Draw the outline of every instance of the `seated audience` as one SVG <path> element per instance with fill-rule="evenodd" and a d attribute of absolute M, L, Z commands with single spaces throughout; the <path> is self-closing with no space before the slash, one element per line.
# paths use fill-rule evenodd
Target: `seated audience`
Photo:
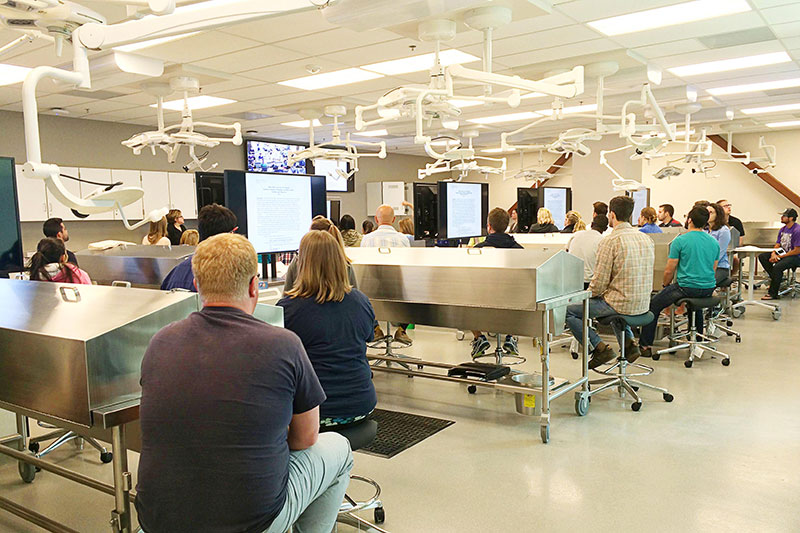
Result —
<path fill-rule="evenodd" d="M 345 246 L 342 236 L 335 224 L 328 219 L 320 215 L 316 215 L 312 220 L 310 231 L 324 231 L 330 233 L 342 249 L 343 254 Z M 298 275 L 299 265 L 299 253 L 294 256 L 289 264 L 285 275 L 283 293 L 285 294 L 294 287 Z M 349 282 L 352 287 L 357 288 L 357 283 L 354 270 L 349 259 L 345 255 L 347 273 Z"/>
<path fill-rule="evenodd" d="M 143 237 L 142 244 L 145 245 L 160 245 L 164 246 L 172 244 L 167 236 L 167 221 L 166 217 L 162 217 L 158 222 L 150 222 L 148 234 Z"/>
<path fill-rule="evenodd" d="M 732 203 L 724 198 L 715 202 L 721 206 L 727 215 L 728 225 L 738 230 L 740 238 L 738 242 L 734 243 L 735 247 L 739 247 L 742 243 L 741 239 L 745 236 L 745 230 L 741 220 L 731 214 L 732 208 Z"/>
<path fill-rule="evenodd" d="M 69 233 L 61 218 L 50 218 L 43 223 L 43 233 L 46 237 L 59 239 L 66 244 L 69 240 Z M 78 262 L 75 255 L 72 251 L 67 250 L 68 262 L 78 267 Z"/>
<path fill-rule="evenodd" d="M 350 424 L 363 420 L 375 407 L 377 400 L 366 355 L 366 343 L 373 338 L 374 313 L 368 298 L 349 284 L 347 273 L 348 264 L 342 247 L 330 233 L 313 229 L 301 239 L 298 257 L 298 276 L 293 287 L 278 303 L 284 310 L 285 327 L 299 336 L 327 397 L 320 408 L 320 423 L 323 427 Z"/>
<path fill-rule="evenodd" d="M 414 232 L 414 224 L 412 218 L 403 218 L 398 222 L 398 226 L 401 233 L 412 236 L 413 238 Z"/>
<path fill-rule="evenodd" d="M 709 213 L 708 232 L 718 242 L 720 249 L 720 254 L 718 258 L 718 263 L 715 274 L 717 283 L 727 279 L 730 275 L 730 263 L 728 254 L 728 250 L 731 239 L 731 233 L 730 228 L 726 225 L 727 221 L 727 216 L 723 208 L 718 204 L 712 203 L 707 208 Z"/>
<path fill-rule="evenodd" d="M 781 216 L 781 221 L 784 225 L 779 231 L 777 241 L 772 252 L 766 252 L 759 255 L 759 261 L 771 279 L 768 292 L 761 300 L 769 300 L 778 299 L 783 273 L 788 269 L 800 267 L 800 227 L 796 221 L 798 215 L 796 209 L 790 208 L 784 211 Z"/>
<path fill-rule="evenodd" d="M 565 226 L 561 233 L 574 233 L 586 230 L 586 226 L 580 215 L 577 211 L 570 211 L 566 213 L 565 220 Z"/>
<path fill-rule="evenodd" d="M 659 223 L 660 221 L 659 227 L 680 227 L 683 225 L 681 223 L 673 218 L 674 214 L 674 207 L 670 204 L 663 204 L 659 206 L 657 216 Z"/>
<path fill-rule="evenodd" d="M 210 237 L 218 234 L 235 232 L 238 227 L 236 215 L 227 208 L 216 204 L 211 204 L 203 207 L 198 214 L 198 231 L 200 242 Z M 183 289 L 196 292 L 196 287 L 194 283 L 194 275 L 192 269 L 191 256 L 174 267 L 163 280 L 161 290 Z"/>
<path fill-rule="evenodd" d="M 319 407 L 327 398 L 299 338 L 292 331 L 267 324 L 251 316 L 258 301 L 258 262 L 254 247 L 241 235 L 223 234 L 202 240 L 191 261 L 203 309 L 165 327 L 151 339 L 141 366 L 141 453 L 139 462 L 136 506 L 139 522 L 146 533 L 197 532 L 201 531 L 285 533 L 291 526 L 298 532 L 327 533 L 333 529 L 352 468 L 352 456 L 348 441 L 337 433 L 319 434 Z"/>
<path fill-rule="evenodd" d="M 189 229 L 182 233 L 180 240 L 180 245 L 187 245 L 196 246 L 199 242 L 199 232 L 193 229 Z"/>
<path fill-rule="evenodd" d="M 509 213 L 510 221 L 508 229 L 508 233 L 517 233 L 518 229 L 518 214 L 516 208 L 512 208 Z"/>
<path fill-rule="evenodd" d="M 180 210 L 176 209 L 172 209 L 166 214 L 167 226 L 167 235 L 172 245 L 177 245 L 181 244 L 181 236 L 186 231 L 186 227 L 184 224 L 184 218 Z"/>
<path fill-rule="evenodd" d="M 641 212 L 638 223 L 640 231 L 644 233 L 662 233 L 661 228 L 656 224 L 657 218 L 655 209 L 651 207 L 644 207 Z"/>
<path fill-rule="evenodd" d="M 347 213 L 340 218 L 339 227 L 345 247 L 359 247 L 363 236 L 355 230 L 355 222 L 352 216 Z"/>
<path fill-rule="evenodd" d="M 532 225 L 530 228 L 529 233 L 558 233 L 559 229 L 554 223 L 551 212 L 546 208 L 540 208 L 537 213 L 537 223 Z"/>
<path fill-rule="evenodd" d="M 365 219 L 362 223 L 362 235 L 366 235 L 374 231 L 375 227 L 375 224 L 369 219 Z"/>
<path fill-rule="evenodd" d="M 679 236 L 671 243 L 663 280 L 663 290 L 654 296 L 650 303 L 650 310 L 654 316 L 654 321 L 643 327 L 640 337 L 640 348 L 644 357 L 651 356 L 658 318 L 662 311 L 682 298 L 703 298 L 712 296 L 716 286 L 715 272 L 720 252 L 719 243 L 711 236 L 703 231 L 708 223 L 709 215 L 707 207 L 698 205 L 692 208 L 688 216 L 689 231 Z M 695 323 L 699 333 L 703 333 L 703 323 L 702 312 L 698 311 L 695 318 Z M 672 283 L 674 277 L 677 283 Z"/>
<path fill-rule="evenodd" d="M 584 288 L 588 289 L 590 283 L 593 276 L 596 263 L 599 244 L 608 226 L 608 218 L 604 215 L 598 215 L 592 220 L 590 231 L 582 231 L 575 234 L 570 240 L 567 246 L 567 252 L 583 260 L 584 262 Z"/>
<path fill-rule="evenodd" d="M 593 208 L 592 219 L 599 215 L 602 215 L 608 217 L 608 213 L 609 207 L 606 203 L 599 201 L 593 203 Z"/>
<path fill-rule="evenodd" d="M 589 318 L 597 318 L 616 314 L 639 315 L 647 312 L 649 306 L 654 262 L 654 244 L 651 238 L 632 227 L 631 218 L 634 206 L 633 198 L 618 196 L 611 199 L 609 207 L 609 221 L 613 231 L 599 242 L 594 273 L 588 290 L 592 291 L 592 297 L 589 301 Z M 594 329 L 589 328 L 589 339 L 583 339 L 583 303 L 567 306 L 566 323 L 574 337 L 581 343 L 588 342 L 588 350 L 591 355 L 590 368 L 595 368 L 612 360 L 615 356 L 614 350 L 601 339 Z M 634 361 L 641 355 L 633 340 L 633 334 L 630 328 L 625 327 L 625 343 L 626 356 L 629 361 Z M 622 332 L 614 331 L 618 335 Z"/>
<path fill-rule="evenodd" d="M 63 241 L 57 238 L 44 238 L 37 244 L 37 251 L 30 259 L 27 270 L 29 274 L 29 279 L 33 281 L 46 281 L 81 284 L 91 284 L 91 280 L 87 273 L 68 261 L 68 255 Z"/>
<path fill-rule="evenodd" d="M 488 216 L 487 223 L 487 231 L 488 235 L 484 241 L 477 244 L 473 247 L 478 248 L 488 247 L 510 249 L 520 249 L 524 248 L 511 236 L 504 232 L 509 225 L 509 214 L 503 209 L 498 207 L 491 210 Z M 471 354 L 473 358 L 484 354 L 491 346 L 487 338 L 482 332 L 473 330 L 472 350 Z M 511 335 L 506 335 L 503 345 L 503 350 L 507 353 L 514 355 L 519 355 L 517 340 Z"/>

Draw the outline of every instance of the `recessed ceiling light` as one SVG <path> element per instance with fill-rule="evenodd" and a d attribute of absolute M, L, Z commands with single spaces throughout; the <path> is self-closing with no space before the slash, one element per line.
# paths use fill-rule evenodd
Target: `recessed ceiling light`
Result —
<path fill-rule="evenodd" d="M 301 120 L 299 121 L 294 121 L 281 123 L 281 125 L 290 127 L 303 128 L 309 128 L 309 120 Z M 322 125 L 318 119 L 313 119 L 313 127 L 319 127 Z"/>
<path fill-rule="evenodd" d="M 15 84 L 23 81 L 27 75 L 32 69 L 30 68 L 7 64 L 0 64 L 0 86 Z"/>
<path fill-rule="evenodd" d="M 528 120 L 542 117 L 541 113 L 529 111 L 527 112 L 523 112 L 501 115 L 482 117 L 468 120 L 468 122 L 476 124 L 490 124 Z"/>
<path fill-rule="evenodd" d="M 278 82 L 278 84 L 305 90 L 316 90 L 380 78 L 382 75 L 374 72 L 370 72 L 359 68 L 349 68 L 345 69 Z"/>
<path fill-rule="evenodd" d="M 751 11 L 751 7 L 746 0 L 698 0 L 632 13 L 589 22 L 589 26 L 606 35 L 610 36 L 626 34 L 714 18 L 737 13 Z"/>
<path fill-rule="evenodd" d="M 566 115 L 571 114 L 582 113 L 586 113 L 596 111 L 598 105 L 594 104 L 588 104 L 588 105 L 565 107 L 561 110 L 562 114 Z M 551 116 L 553 113 L 553 109 L 546 109 L 544 110 L 537 110 L 536 113 L 545 116 Z"/>
<path fill-rule="evenodd" d="M 762 114 L 779 112 L 800 110 L 800 103 L 793 103 L 789 104 L 785 104 L 779 105 L 754 108 L 742 109 L 742 113 L 749 115 L 756 114 Z"/>
<path fill-rule="evenodd" d="M 200 95 L 198 96 L 188 98 L 188 103 L 191 110 L 197 110 L 212 107 L 224 105 L 237 102 L 237 101 L 225 98 L 205 95 Z M 168 101 L 163 103 L 163 108 L 169 110 L 182 111 L 184 103 L 183 99 L 179 99 L 177 100 Z M 150 107 L 157 108 L 157 104 L 151 104 Z"/>
<path fill-rule="evenodd" d="M 784 51 L 752 56 L 706 62 L 697 64 L 678 67 L 667 69 L 673 74 L 680 77 L 684 77 L 743 69 L 776 64 L 792 61 L 791 57 Z"/>
<path fill-rule="evenodd" d="M 800 120 L 795 120 L 793 121 L 788 121 L 768 123 L 765 125 L 771 128 L 776 128 L 789 127 L 800 126 Z"/>
<path fill-rule="evenodd" d="M 384 136 L 388 135 L 388 131 L 385 129 L 375 129 L 377 130 L 372 130 L 360 132 L 353 132 L 353 135 L 368 137 L 375 137 Z"/>
<path fill-rule="evenodd" d="M 422 55 L 387 61 L 361 66 L 362 69 L 386 75 L 396 75 L 429 70 L 434 66 L 435 53 L 431 53 Z M 450 49 L 440 52 L 439 57 L 440 63 L 444 66 L 467 63 L 481 60 L 477 57 L 460 51 L 455 49 Z"/>
<path fill-rule="evenodd" d="M 145 41 L 114 47 L 113 50 L 125 52 L 130 52 L 163 44 L 199 34 L 201 32 L 197 31 L 176 35 L 153 39 Z"/>
<path fill-rule="evenodd" d="M 749 84 L 713 88 L 705 90 L 710 94 L 715 96 L 745 93 L 797 87 L 800 87 L 800 78 L 791 78 L 793 79 L 780 80 Z"/>

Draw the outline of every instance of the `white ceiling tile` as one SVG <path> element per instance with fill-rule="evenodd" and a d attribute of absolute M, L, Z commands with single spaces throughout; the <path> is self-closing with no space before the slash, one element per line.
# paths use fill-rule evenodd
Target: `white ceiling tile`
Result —
<path fill-rule="evenodd" d="M 208 94 L 212 94 L 222 96 L 239 101 L 247 101 L 261 98 L 274 97 L 284 95 L 291 93 L 298 93 L 297 89 L 274 84 L 262 83 L 262 84 L 240 89 L 228 90 L 223 93 L 217 92 L 212 92 L 209 90 Z"/>
<path fill-rule="evenodd" d="M 11 86 L 0 86 L 0 105 L 3 105 L 16 102 L 21 101 L 21 85 L 13 85 Z"/>
<path fill-rule="evenodd" d="M 348 65 L 320 57 L 313 57 L 297 61 L 241 72 L 240 75 L 249 78 L 274 83 L 311 75 L 306 69 L 307 65 L 315 65 L 320 67 L 322 73 L 348 68 Z"/>
<path fill-rule="evenodd" d="M 261 45 L 256 47 L 193 62 L 194 65 L 229 73 L 234 73 L 286 62 L 302 58 L 308 55 L 271 45 Z"/>
<path fill-rule="evenodd" d="M 765 20 L 770 24 L 775 24 L 800 21 L 800 4 L 795 2 L 791 4 L 767 9 L 761 9 L 761 13 Z"/>
<path fill-rule="evenodd" d="M 759 55 L 776 52 L 781 52 L 785 51 L 783 44 L 777 40 L 763 42 L 717 49 L 710 49 L 659 58 L 658 63 L 661 67 L 666 68 L 702 63 L 712 61 Z"/>
<path fill-rule="evenodd" d="M 778 38 L 784 38 L 789 37 L 800 36 L 800 22 L 791 22 L 783 24 L 776 24 L 769 26 Z"/>
<path fill-rule="evenodd" d="M 585 22 L 661 7 L 678 3 L 681 3 L 676 0 L 639 0 L 635 2 L 628 0 L 577 0 L 564 4 L 558 5 L 555 10 L 573 18 L 578 21 Z"/>
<path fill-rule="evenodd" d="M 669 56 L 683 54 L 700 51 L 707 49 L 698 39 L 685 39 L 681 40 L 652 45 L 643 47 L 635 48 L 633 50 L 648 59 L 654 59 Z"/>
<path fill-rule="evenodd" d="M 349 66 L 357 66 L 427 54 L 434 51 L 433 43 L 417 42 L 407 38 L 373 44 L 356 50 L 348 50 L 330 53 L 319 56 Z M 448 42 L 441 50 L 453 48 Z M 410 50 L 410 45 L 414 45 L 414 50 Z"/>
<path fill-rule="evenodd" d="M 301 52 L 307 55 L 319 55 L 344 50 L 353 50 L 356 56 L 360 47 L 372 45 L 376 43 L 396 40 L 406 44 L 407 39 L 400 39 L 396 34 L 382 30 L 374 30 L 366 32 L 358 32 L 345 28 L 337 28 L 315 34 L 284 40 L 274 45 L 287 49 Z"/>
<path fill-rule="evenodd" d="M 800 49 L 800 36 L 796 37 L 791 37 L 782 39 L 783 43 L 788 50 L 793 50 Z"/>
<path fill-rule="evenodd" d="M 529 51 L 545 49 L 550 49 L 567 44 L 597 39 L 597 33 L 583 25 L 572 25 L 555 29 L 537 32 L 510 38 L 497 40 L 493 43 L 494 57 L 498 58 L 519 53 L 521 51 Z M 480 55 L 480 46 L 476 46 L 466 52 Z"/>
<path fill-rule="evenodd" d="M 189 63 L 202 60 L 219 55 L 230 53 L 259 46 L 260 42 L 229 34 L 225 34 L 216 31 L 202 33 L 198 35 L 139 50 L 135 53 L 176 63 Z"/>
<path fill-rule="evenodd" d="M 114 112 L 131 108 L 132 106 L 129 104 L 107 100 L 95 100 L 89 103 L 84 103 L 68 106 L 67 109 L 76 114 L 89 114 L 109 112 Z M 155 117 L 156 110 L 152 108 L 151 111 Z"/>
<path fill-rule="evenodd" d="M 750 0 L 751 4 L 752 4 L 757 8 L 768 8 L 783 5 L 796 3 L 796 0 Z"/>
<path fill-rule="evenodd" d="M 570 58 L 576 58 L 576 64 L 582 64 L 579 56 L 613 50 L 621 47 L 608 39 L 601 38 L 588 41 L 560 46 L 537 51 L 523 52 L 516 54 L 504 56 L 502 59 L 503 63 L 510 66 L 515 69 L 530 66 L 542 62 Z"/>
<path fill-rule="evenodd" d="M 281 41 L 304 35 L 314 34 L 335 28 L 337 27 L 327 22 L 320 11 L 315 10 L 269 18 L 228 27 L 218 31 L 233 35 L 243 37 L 265 43 L 275 43 L 279 45 Z"/>

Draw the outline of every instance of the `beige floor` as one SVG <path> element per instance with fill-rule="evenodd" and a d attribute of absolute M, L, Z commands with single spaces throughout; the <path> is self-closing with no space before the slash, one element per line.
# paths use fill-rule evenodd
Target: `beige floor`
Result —
<path fill-rule="evenodd" d="M 715 360 L 699 360 L 691 370 L 683 367 L 683 357 L 668 356 L 657 363 L 651 382 L 671 388 L 676 400 L 665 404 L 658 394 L 645 393 L 643 410 L 634 414 L 628 403 L 609 393 L 594 398 L 588 416 L 576 417 L 571 396 L 554 403 L 550 445 L 541 444 L 537 420 L 515 414 L 512 396 L 483 390 L 468 396 L 464 387 L 447 383 L 375 373 L 380 407 L 452 419 L 456 424 L 390 460 L 356 454 L 356 471 L 382 483 L 387 516 L 385 527 L 394 533 L 442 531 L 675 531 L 800 532 L 800 349 L 799 302 L 785 302 L 783 320 L 774 323 L 767 311 L 753 308 L 735 324 L 744 336 L 741 345 L 726 337 L 720 344 L 734 359 L 727 369 Z M 107 532 L 112 499 L 43 472 L 31 486 L 19 482 L 15 463 L 0 457 L 0 493 L 84 532 Z M 469 342 L 457 342 L 453 331 L 420 327 L 415 333 L 415 345 L 406 352 L 433 360 L 465 361 Z M 61 464 L 110 481 L 111 467 L 100 465 L 95 452 L 66 447 L 50 457 Z M 577 376 L 577 364 L 564 352 L 554 353 L 552 367 L 555 375 Z M 41 531 L 0 511 L 0 532 Z M 530 339 L 522 339 L 523 350 L 532 356 Z M 530 362 L 522 366 L 534 370 L 537 366 Z M 130 459 L 135 470 L 135 453 Z"/>

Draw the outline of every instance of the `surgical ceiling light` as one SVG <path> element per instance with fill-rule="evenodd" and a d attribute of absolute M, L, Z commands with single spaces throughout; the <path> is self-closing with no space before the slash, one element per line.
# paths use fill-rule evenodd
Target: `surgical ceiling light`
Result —
<path fill-rule="evenodd" d="M 236 100 L 206 95 L 200 95 L 198 96 L 190 97 L 186 100 L 192 110 L 196 110 L 235 103 L 237 102 Z M 184 99 L 179 99 L 166 102 L 163 102 L 163 109 L 178 111 L 184 110 Z M 159 104 L 151 104 L 150 107 L 157 108 Z"/>
<path fill-rule="evenodd" d="M 361 69 L 389 76 L 429 70 L 434 63 L 435 59 L 435 52 L 416 56 L 366 65 L 360 67 Z M 451 49 L 440 52 L 439 59 L 441 65 L 446 66 L 480 61 L 480 58 L 456 49 Z"/>
<path fill-rule="evenodd" d="M 11 85 L 22 82 L 32 69 L 15 65 L 5 64 L 0 64 L 0 86 Z"/>
<path fill-rule="evenodd" d="M 376 79 L 383 77 L 383 75 L 378 73 L 367 71 L 360 68 L 349 68 L 340 70 L 319 74 L 278 82 L 277 84 L 305 90 L 316 90 Z"/>
<path fill-rule="evenodd" d="M 659 180 L 672 177 L 676 177 L 683 173 L 683 169 L 682 168 L 670 165 L 664 167 L 652 175 L 654 178 Z"/>
<path fill-rule="evenodd" d="M 765 82 L 713 88 L 705 90 L 710 94 L 716 96 L 747 93 L 751 92 L 764 91 L 788 88 L 800 87 L 800 78 L 791 78 L 793 79 L 780 80 Z"/>
<path fill-rule="evenodd" d="M 800 103 L 792 103 L 790 104 L 786 104 L 771 106 L 752 108 L 742 109 L 742 113 L 747 115 L 762 114 L 790 111 L 800 110 Z"/>
<path fill-rule="evenodd" d="M 772 128 L 796 127 L 800 126 L 800 120 L 796 120 L 792 121 L 787 121 L 767 123 L 766 126 Z"/>
<path fill-rule="evenodd" d="M 588 25 L 598 31 L 608 36 L 620 35 L 721 17 L 727 15 L 751 11 L 751 7 L 746 0 L 698 0 L 632 13 L 589 22 Z"/>
<path fill-rule="evenodd" d="M 467 121 L 474 124 L 485 125 L 500 123 L 514 122 L 539 118 L 542 116 L 539 112 L 534 112 L 530 111 L 528 112 L 523 112 L 499 115 L 475 118 Z"/>
<path fill-rule="evenodd" d="M 738 70 L 783 63 L 793 61 L 786 51 L 782 51 L 751 56 L 706 62 L 702 63 L 671 68 L 667 69 L 673 74 L 680 77 L 685 77 Z"/>
<path fill-rule="evenodd" d="M 294 121 L 287 122 L 281 123 L 281 125 L 290 127 L 301 128 L 307 128 L 310 126 L 310 122 L 313 127 L 318 127 L 322 126 L 321 122 L 317 119 L 313 119 L 313 121 L 306 120 Z"/>
<path fill-rule="evenodd" d="M 197 35 L 201 32 L 189 32 L 189 33 L 154 39 L 115 47 L 114 50 L 125 52 L 131 52 L 159 45 L 178 40 L 196 35 Z"/>

